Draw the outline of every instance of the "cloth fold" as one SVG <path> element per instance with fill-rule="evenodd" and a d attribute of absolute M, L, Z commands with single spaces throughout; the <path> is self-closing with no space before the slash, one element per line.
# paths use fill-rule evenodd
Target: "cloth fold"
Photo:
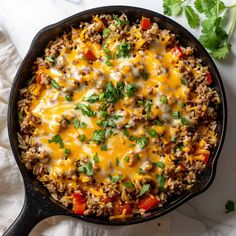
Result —
<path fill-rule="evenodd" d="M 0 236 L 7 229 L 20 212 L 23 205 L 24 193 L 24 188 L 22 178 L 11 151 L 7 131 L 7 113 L 8 99 L 13 78 L 20 64 L 21 60 L 14 46 L 2 28 L 0 26 Z M 64 216 L 57 216 L 49 218 L 41 222 L 34 228 L 30 234 L 30 236 L 63 236 L 67 235 L 74 236 L 117 236 L 129 236 L 133 235 L 138 236 L 169 236 L 170 215 L 168 215 L 159 219 L 136 225 L 115 227 L 109 226 L 104 226 L 83 222 L 73 218 Z"/>

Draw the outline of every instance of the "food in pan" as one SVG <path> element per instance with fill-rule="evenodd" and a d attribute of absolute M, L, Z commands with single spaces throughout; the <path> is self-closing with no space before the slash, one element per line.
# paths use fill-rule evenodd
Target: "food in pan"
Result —
<path fill-rule="evenodd" d="M 78 215 L 108 216 L 110 220 L 126 219 L 138 214 L 144 214 L 149 210 L 162 207 L 174 195 L 182 194 L 191 189 L 211 157 L 211 151 L 217 143 L 216 129 L 217 125 L 217 106 L 220 102 L 218 94 L 212 87 L 213 80 L 207 66 L 202 65 L 201 60 L 195 57 L 193 48 L 181 46 L 175 34 L 166 29 L 163 29 L 149 18 L 144 16 L 134 22 L 129 21 L 126 15 L 95 15 L 90 22 L 81 22 L 79 26 L 74 26 L 67 32 L 48 44 L 43 55 L 36 59 L 32 72 L 32 77 L 20 92 L 18 107 L 18 116 L 20 127 L 18 137 L 22 161 L 51 193 L 52 197 Z"/>

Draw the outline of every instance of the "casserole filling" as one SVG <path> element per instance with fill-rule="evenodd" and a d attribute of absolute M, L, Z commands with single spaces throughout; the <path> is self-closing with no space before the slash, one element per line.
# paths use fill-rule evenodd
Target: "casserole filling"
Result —
<path fill-rule="evenodd" d="M 217 92 L 211 88 L 212 79 L 207 67 L 203 66 L 200 60 L 194 57 L 192 48 L 181 47 L 175 35 L 165 29 L 160 29 L 156 23 L 145 17 L 134 23 L 130 22 L 126 15 L 106 15 L 94 16 L 90 23 L 82 22 L 79 27 L 75 27 L 48 45 L 43 56 L 36 59 L 32 77 L 26 87 L 21 90 L 18 104 L 20 129 L 18 136 L 19 146 L 22 150 L 21 158 L 25 164 L 49 190 L 54 198 L 77 214 L 86 215 L 109 216 L 110 220 L 121 219 L 131 217 L 135 214 L 142 214 L 151 209 L 163 206 L 173 194 L 179 194 L 190 190 L 205 167 L 210 157 L 211 150 L 217 143 L 216 126 L 216 108 L 220 101 Z"/>

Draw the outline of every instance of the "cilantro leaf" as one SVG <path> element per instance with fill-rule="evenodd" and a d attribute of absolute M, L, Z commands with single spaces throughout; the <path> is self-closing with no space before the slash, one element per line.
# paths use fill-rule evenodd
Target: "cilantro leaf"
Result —
<path fill-rule="evenodd" d="M 229 43 L 225 43 L 223 46 L 217 49 L 216 49 L 213 51 L 211 53 L 212 56 L 218 59 L 222 59 L 224 58 L 229 54 L 231 46 Z"/>
<path fill-rule="evenodd" d="M 191 28 L 196 28 L 198 27 L 200 23 L 200 19 L 198 15 L 195 11 L 191 6 L 185 6 L 185 15 L 189 24 Z"/>
<path fill-rule="evenodd" d="M 85 97 L 84 96 L 83 101 L 87 101 L 91 103 L 93 103 L 99 100 L 99 95 L 95 94 L 90 95 L 89 97 Z"/>
<path fill-rule="evenodd" d="M 147 140 L 146 136 L 141 136 L 143 137 L 137 138 L 136 143 L 143 149 L 148 143 L 148 138 Z"/>
<path fill-rule="evenodd" d="M 116 56 L 118 57 L 116 58 L 124 57 L 124 58 L 129 56 L 129 54 L 131 50 L 131 44 L 125 42 L 127 41 L 123 40 L 120 45 L 117 46 L 118 52 Z"/>
<path fill-rule="evenodd" d="M 79 104 L 73 109 L 77 110 L 79 109 L 81 110 L 83 115 L 85 115 L 89 117 L 93 117 L 96 116 L 96 112 L 91 110 L 90 107 L 84 104 Z"/>
<path fill-rule="evenodd" d="M 60 135 L 58 134 L 54 135 L 49 141 L 48 139 L 48 143 L 55 143 L 59 144 L 60 149 L 61 148 L 64 148 L 64 144 L 62 139 Z"/>
<path fill-rule="evenodd" d="M 163 0 L 163 4 L 164 14 L 170 16 L 175 16 L 180 15 L 183 9 L 182 3 L 185 1 L 181 0 Z"/>
<path fill-rule="evenodd" d="M 129 21 L 128 20 L 124 20 L 120 19 L 117 15 L 113 15 L 113 19 L 120 25 L 122 26 L 123 25 L 129 24 Z"/>
<path fill-rule="evenodd" d="M 142 187 L 141 191 L 140 189 L 140 194 L 139 195 L 140 197 L 145 194 L 145 193 L 149 191 L 150 187 L 150 184 L 144 184 Z"/>
<path fill-rule="evenodd" d="M 225 205 L 225 213 L 229 213 L 235 211 L 235 203 L 232 201 L 230 200 L 229 199 Z"/>
<path fill-rule="evenodd" d="M 122 174 L 119 173 L 118 176 L 113 176 L 109 175 L 109 177 L 112 183 L 116 183 L 122 178 Z"/>
<path fill-rule="evenodd" d="M 92 165 L 92 164 L 90 161 L 88 162 L 84 165 L 79 167 L 79 172 L 83 172 L 84 173 L 88 176 L 93 176 L 94 175 L 94 171 Z"/>

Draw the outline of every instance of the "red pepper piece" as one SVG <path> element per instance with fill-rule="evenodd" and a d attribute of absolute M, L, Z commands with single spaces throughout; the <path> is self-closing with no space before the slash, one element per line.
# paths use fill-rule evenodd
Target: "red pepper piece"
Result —
<path fill-rule="evenodd" d="M 150 18 L 148 18 L 142 17 L 141 22 L 141 29 L 144 30 L 148 30 L 149 29 L 151 25 Z"/>
<path fill-rule="evenodd" d="M 207 83 L 208 85 L 212 84 L 212 78 L 210 73 L 207 73 L 206 77 L 207 79 Z"/>
<path fill-rule="evenodd" d="M 87 51 L 83 53 L 84 57 L 89 61 L 96 61 L 97 60 L 96 56 L 92 53 L 92 51 L 88 49 Z"/>
<path fill-rule="evenodd" d="M 183 58 L 184 54 L 180 46 L 176 45 L 173 49 L 174 56 L 175 54 L 179 59 Z"/>
<path fill-rule="evenodd" d="M 207 164 L 210 156 L 210 154 L 203 154 L 205 158 L 203 162 L 206 164 Z"/>
<path fill-rule="evenodd" d="M 146 210 L 146 211 L 152 208 L 158 204 L 159 202 L 155 196 L 151 195 L 148 195 L 142 198 L 137 206 L 138 208 Z"/>
<path fill-rule="evenodd" d="M 73 200 L 73 209 L 72 209 L 74 213 L 81 215 L 83 215 L 86 208 L 86 206 L 85 199 L 78 193 L 74 193 L 72 194 Z"/>

